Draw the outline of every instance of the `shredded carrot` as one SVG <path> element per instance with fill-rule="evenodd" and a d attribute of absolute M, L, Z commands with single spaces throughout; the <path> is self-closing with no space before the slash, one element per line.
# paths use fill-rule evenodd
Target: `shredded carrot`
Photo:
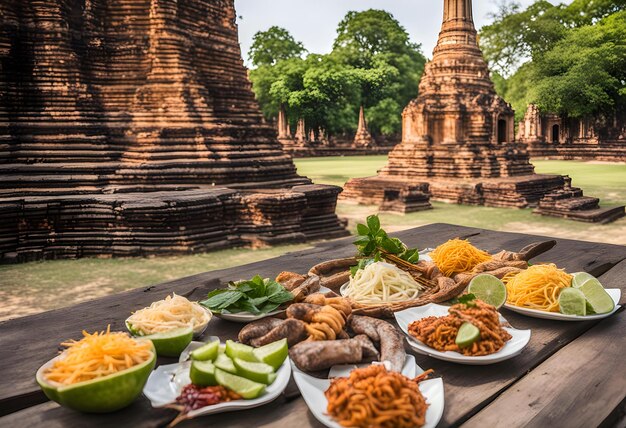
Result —
<path fill-rule="evenodd" d="M 83 331 L 83 339 L 78 341 L 72 340 L 61 344 L 69 348 L 63 352 L 63 357 L 55 361 L 51 367 L 46 370 L 44 374 L 47 380 L 69 385 L 110 375 L 142 363 L 152 357 L 152 345 L 149 340 L 131 338 L 126 332 L 110 332 L 110 325 L 105 332 L 96 332 L 92 334 Z"/>
<path fill-rule="evenodd" d="M 443 275 L 450 277 L 458 273 L 471 271 L 479 264 L 490 260 L 492 256 L 487 252 L 480 250 L 475 247 L 467 240 L 457 239 L 450 240 L 439 246 L 430 254 L 434 262 Z"/>
<path fill-rule="evenodd" d="M 563 288 L 571 287 L 572 279 L 572 275 L 567 274 L 564 270 L 558 268 L 553 264 L 546 264 L 544 265 L 534 265 L 512 277 L 506 281 L 507 293 L 507 302 L 513 305 L 528 308 L 553 312 L 559 312 L 559 296 Z"/>

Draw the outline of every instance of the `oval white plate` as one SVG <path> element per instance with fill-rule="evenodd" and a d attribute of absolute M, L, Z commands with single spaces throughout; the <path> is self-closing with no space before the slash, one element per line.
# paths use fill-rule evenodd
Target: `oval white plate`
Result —
<path fill-rule="evenodd" d="M 335 428 L 343 428 L 326 413 L 328 401 L 323 393 L 330 387 L 330 379 L 321 379 L 311 376 L 300 370 L 292 362 L 292 367 L 294 379 L 308 407 L 317 420 L 328 427 Z M 419 387 L 429 406 L 427 410 L 425 428 L 435 428 L 442 416 L 444 408 L 444 390 L 442 378 L 421 381 Z M 421 368 L 415 364 L 415 358 L 408 354 L 402 372 L 405 376 L 412 378 L 423 372 Z M 347 365 L 333 366 L 329 373 L 329 377 L 346 377 L 354 368 L 367 366 L 370 364 L 361 364 L 359 365 Z"/>
<path fill-rule="evenodd" d="M 174 403 L 183 387 L 191 383 L 189 376 L 190 361 L 179 363 L 159 366 L 151 373 L 143 390 L 144 395 L 149 399 L 153 407 L 160 407 Z M 198 416 L 252 408 L 260 406 L 270 402 L 277 398 L 285 389 L 290 379 L 291 369 L 289 358 L 288 357 L 278 370 L 276 379 L 260 397 L 248 400 L 244 399 L 221 403 L 190 411 L 188 417 L 193 418 Z"/>
<path fill-rule="evenodd" d="M 450 307 L 431 303 L 423 306 L 411 308 L 394 314 L 398 324 L 407 337 L 408 344 L 418 353 L 442 360 L 456 363 L 472 365 L 485 365 L 500 362 L 511 358 L 521 353 L 524 347 L 528 344 L 531 334 L 531 330 L 521 330 L 510 327 L 505 327 L 505 330 L 513 337 L 505 343 L 504 347 L 497 352 L 489 355 L 481 356 L 466 356 L 460 353 L 453 351 L 438 351 L 428 346 L 411 336 L 408 332 L 408 325 L 412 322 L 430 316 L 446 316 Z M 506 319 L 500 315 L 500 322 L 506 322 Z"/>
<path fill-rule="evenodd" d="M 268 313 L 256 315 L 248 312 L 232 313 L 226 313 L 224 314 L 212 313 L 216 316 L 222 319 L 235 322 L 243 323 L 247 323 L 275 315 L 284 311 L 285 310 L 276 310 Z M 321 286 L 319 292 L 324 293 L 332 291 L 326 287 Z"/>
<path fill-rule="evenodd" d="M 615 303 L 614 309 L 608 313 L 583 316 L 575 315 L 569 315 L 560 313 L 544 311 L 533 309 L 516 306 L 507 303 L 503 304 L 506 309 L 525 315 L 532 317 L 544 319 L 567 321 L 585 321 L 601 319 L 609 316 L 616 312 L 620 307 L 619 303 L 621 296 L 621 290 L 616 288 L 614 289 L 605 289 Z"/>

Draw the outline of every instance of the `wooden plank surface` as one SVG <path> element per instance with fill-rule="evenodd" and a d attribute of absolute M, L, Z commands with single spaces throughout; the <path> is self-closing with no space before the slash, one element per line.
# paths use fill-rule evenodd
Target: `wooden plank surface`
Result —
<path fill-rule="evenodd" d="M 616 422 L 610 418 L 626 398 L 626 342 L 624 335 L 626 328 L 626 316 L 622 308 L 620 312 L 600 322 L 580 337 L 554 354 L 467 422 L 466 426 L 476 428 L 507 425 L 511 426 L 542 427 L 553 426 L 576 427 L 589 427 L 598 426 L 605 421 L 611 426 Z M 626 261 L 623 261 L 600 278 L 602 283 L 610 287 L 617 285 L 622 289 L 621 305 L 626 304 Z"/>
<path fill-rule="evenodd" d="M 10 321 L 0 324 L 0 342 L 4 343 L 0 355 L 0 373 L 4 381 L 0 387 L 0 403 L 13 406 L 13 410 L 33 406 L 0 419 L 1 424 L 26 422 L 33 425 L 45 420 L 47 424 L 72 425 L 87 425 L 97 420 L 99 425 L 106 426 L 120 421 L 135 426 L 152 426 L 162 423 L 173 416 L 170 412 L 149 409 L 149 403 L 143 398 L 126 410 L 97 419 L 61 408 L 53 403 L 37 404 L 36 398 L 41 398 L 33 378 L 35 370 L 53 354 L 59 342 L 70 337 L 77 337 L 81 328 L 100 329 L 108 323 L 114 328 L 123 329 L 123 321 L 130 311 L 162 298 L 172 291 L 186 294 L 195 299 L 202 298 L 208 290 L 227 280 L 249 277 L 257 273 L 269 276 L 286 269 L 303 272 L 319 261 L 353 254 L 352 238 L 322 244 L 313 249 L 286 255 L 275 259 L 221 271 L 206 273 L 160 285 L 104 298 L 72 307 Z M 531 342 L 521 355 L 511 360 L 494 365 L 482 367 L 472 367 L 452 364 L 417 355 L 417 363 L 424 368 L 432 368 L 444 379 L 446 406 L 442 426 L 455 425 L 466 421 L 536 366 L 594 326 L 593 322 L 571 323 L 533 319 L 506 311 L 504 314 L 515 327 L 532 329 Z M 529 243 L 547 239 L 543 237 L 498 232 L 440 224 L 435 224 L 402 232 L 396 235 L 412 246 L 433 247 L 452 237 L 473 234 L 471 241 L 478 246 L 490 251 L 503 249 L 517 250 Z M 536 259 L 542 261 L 551 261 L 571 271 L 588 270 L 597 275 L 626 259 L 626 247 L 569 240 L 558 240 L 558 246 Z M 190 422 L 189 426 L 219 424 L 228 422 L 228 426 L 249 426 L 252 420 L 257 425 L 292 426 L 295 421 L 304 425 L 318 426 L 301 398 L 290 400 L 282 396 L 274 403 L 255 410 L 206 417 Z M 218 335 L 224 339 L 235 337 L 241 325 L 215 319 L 206 334 Z M 21 356 L 12 355 L 16 350 Z M 36 331 L 32 336 L 28 331 Z"/>

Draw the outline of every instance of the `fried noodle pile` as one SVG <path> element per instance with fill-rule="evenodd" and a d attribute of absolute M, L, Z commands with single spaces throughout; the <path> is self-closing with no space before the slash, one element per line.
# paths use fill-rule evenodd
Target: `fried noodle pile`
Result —
<path fill-rule="evenodd" d="M 501 326 L 498 314 L 495 307 L 477 299 L 470 305 L 462 303 L 456 304 L 449 308 L 449 315 L 441 317 L 427 317 L 411 323 L 408 328 L 409 334 L 429 346 L 439 351 L 455 351 L 470 356 L 479 356 L 492 354 L 500 350 L 512 336 Z M 455 342 L 459 328 L 464 322 L 468 322 L 480 329 L 480 339 L 469 346 L 461 349 Z"/>
<path fill-rule="evenodd" d="M 341 425 L 347 427 L 364 427 L 399 428 L 420 427 L 424 425 L 428 405 L 418 387 L 419 382 L 427 376 L 421 376 L 415 379 L 410 379 L 399 373 L 389 371 L 382 365 L 373 365 L 368 367 L 353 370 L 348 377 L 337 378 L 332 380 L 329 389 L 324 393 L 328 401 L 327 412 Z"/>
<path fill-rule="evenodd" d="M 553 264 L 547 264 L 543 265 L 534 265 L 516 275 L 504 278 L 507 290 L 507 302 L 516 306 L 552 312 L 559 312 L 559 295 L 563 289 L 571 286 L 572 279 L 572 275 L 567 274 L 564 270 L 558 268 Z"/>
<path fill-rule="evenodd" d="M 479 264 L 488 261 L 493 257 L 490 254 L 475 247 L 468 240 L 462 240 L 458 239 L 452 239 L 438 246 L 430 255 L 433 261 L 442 273 L 446 276 L 451 277 L 455 274 L 465 272 L 470 272 Z"/>

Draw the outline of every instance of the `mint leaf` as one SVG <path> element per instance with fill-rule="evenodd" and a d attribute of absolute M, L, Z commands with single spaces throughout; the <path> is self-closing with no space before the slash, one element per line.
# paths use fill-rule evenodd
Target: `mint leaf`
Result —
<path fill-rule="evenodd" d="M 466 294 L 465 294 L 458 297 L 458 302 L 462 304 L 466 304 L 468 306 L 474 306 L 476 305 L 475 301 L 476 297 L 474 294 L 470 293 Z"/>
<path fill-rule="evenodd" d="M 357 233 L 360 235 L 368 235 L 370 231 L 368 227 L 366 225 L 362 224 L 358 223 L 360 224 L 357 224 Z"/>
<path fill-rule="evenodd" d="M 237 290 L 221 290 L 222 292 L 213 294 L 207 299 L 199 303 L 202 305 L 213 311 L 214 310 L 218 311 L 226 308 L 232 305 L 241 299 L 245 295 Z M 219 289 L 214 291 L 220 291 Z"/>
<path fill-rule="evenodd" d="M 377 215 L 371 215 L 367 217 L 367 225 L 372 234 L 376 234 L 380 229 L 380 221 Z"/>

